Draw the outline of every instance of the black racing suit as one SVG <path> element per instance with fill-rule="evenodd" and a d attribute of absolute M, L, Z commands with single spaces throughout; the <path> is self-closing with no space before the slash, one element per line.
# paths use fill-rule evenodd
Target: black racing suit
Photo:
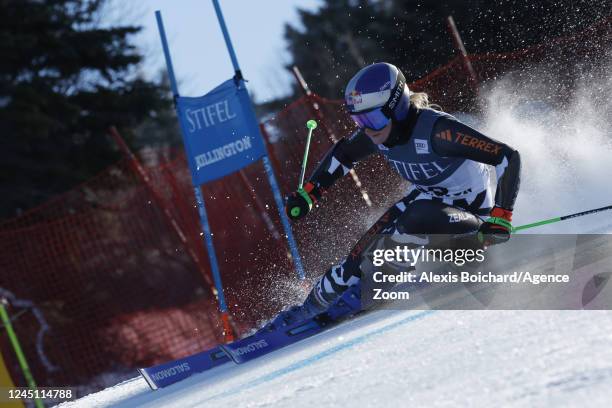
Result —
<path fill-rule="evenodd" d="M 383 234 L 397 237 L 397 242 L 412 242 L 416 246 L 431 243 L 426 237 L 436 234 L 464 235 L 478 230 L 482 222 L 481 216 L 487 216 L 493 205 L 512 211 L 519 187 L 520 177 L 520 157 L 518 152 L 509 146 L 486 136 L 446 114 L 428 109 L 417 109 L 412 105 L 407 118 L 401 121 L 393 121 L 391 133 L 383 145 L 375 145 L 363 130 L 358 130 L 350 138 L 341 140 L 333 146 L 320 163 L 309 180 L 314 186 L 318 196 L 331 187 L 335 181 L 348 173 L 355 163 L 376 152 L 382 153 L 393 168 L 411 183 L 406 196 L 385 212 L 357 243 L 344 261 L 330 268 L 316 283 L 306 301 L 313 308 L 323 310 L 341 295 L 348 287 L 358 283 L 362 276 L 361 265 L 367 252 Z M 494 196 L 490 174 L 490 166 L 496 166 L 497 186 Z"/>

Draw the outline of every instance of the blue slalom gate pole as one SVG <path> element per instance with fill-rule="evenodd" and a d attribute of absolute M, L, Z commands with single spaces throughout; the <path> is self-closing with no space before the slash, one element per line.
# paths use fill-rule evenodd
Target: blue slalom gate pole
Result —
<path fill-rule="evenodd" d="M 199 185 L 194 185 L 194 191 L 197 204 L 200 221 L 204 237 L 214 282 L 216 289 L 220 312 L 224 330 L 224 337 L 227 342 L 233 341 L 234 335 L 229 319 L 228 308 L 224 296 L 222 281 L 213 242 L 204 200 Z M 164 27 L 160 11 L 155 12 L 159 32 L 162 44 L 166 64 L 173 96 L 176 99 L 179 95 L 178 89 Z M 185 148 L 189 157 L 190 155 L 188 144 L 184 143 Z M 192 161 L 188 160 L 190 167 Z"/>
<path fill-rule="evenodd" d="M 296 242 L 293 235 L 289 221 L 283 210 L 284 206 L 282 197 L 274 172 L 270 163 L 268 152 L 266 146 L 266 153 L 262 158 L 264 166 L 273 194 L 276 205 L 283 227 L 290 251 L 299 279 L 302 280 L 306 277 L 303 266 Z M 220 25 L 236 76 L 235 77 L 238 86 L 245 86 L 244 81 L 232 43 L 222 13 L 218 0 L 212 0 L 213 5 Z M 256 120 L 251 103 L 251 108 L 253 120 Z M 262 136 L 260 131 L 260 138 Z"/>

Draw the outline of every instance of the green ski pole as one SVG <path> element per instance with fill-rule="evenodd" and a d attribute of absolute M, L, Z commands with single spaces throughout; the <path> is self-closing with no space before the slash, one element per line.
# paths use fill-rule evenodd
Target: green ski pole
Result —
<path fill-rule="evenodd" d="M 312 202 L 307 192 L 303 190 L 304 178 L 306 169 L 310 143 L 312 135 L 312 131 L 317 127 L 317 122 L 311 119 L 307 121 L 306 126 L 308 129 L 308 133 L 305 150 L 304 154 L 298 187 L 298 193 L 306 199 L 310 206 L 312 206 Z M 293 216 L 298 216 L 300 212 L 300 207 L 293 207 L 290 211 Z"/>
<path fill-rule="evenodd" d="M 302 189 L 303 187 L 304 180 L 307 162 L 308 155 L 312 132 L 317 126 L 317 122 L 311 119 L 307 121 L 306 125 L 308 129 L 308 133 L 307 140 L 303 160 L 298 188 L 298 189 Z"/>
<path fill-rule="evenodd" d="M 8 302 L 4 298 L 0 300 L 0 319 L 1 319 L 18 360 L 20 366 L 27 383 L 30 390 L 36 392 L 36 385 L 22 350 L 16 335 L 13 329 L 12 324 L 4 305 Z M 45 408 L 41 400 L 36 398 L 34 401 L 37 408 Z"/>
<path fill-rule="evenodd" d="M 612 210 L 612 205 L 585 211 L 581 212 L 553 218 L 532 223 L 512 228 L 513 232 L 536 227 L 543 225 L 551 224 L 569 219 L 583 216 L 608 210 Z"/>

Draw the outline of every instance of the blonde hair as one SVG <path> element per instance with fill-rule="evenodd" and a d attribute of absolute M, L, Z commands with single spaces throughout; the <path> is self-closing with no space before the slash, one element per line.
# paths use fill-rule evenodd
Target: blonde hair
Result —
<path fill-rule="evenodd" d="M 430 103 L 428 95 L 424 92 L 411 92 L 410 97 L 410 103 L 419 109 L 427 108 L 441 111 L 443 109 L 439 105 Z"/>

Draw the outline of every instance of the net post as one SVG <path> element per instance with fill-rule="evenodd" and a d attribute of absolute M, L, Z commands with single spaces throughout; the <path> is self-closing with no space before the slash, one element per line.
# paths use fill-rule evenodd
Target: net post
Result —
<path fill-rule="evenodd" d="M 453 16 L 447 16 L 447 28 L 452 37 L 455 48 L 462 60 L 464 68 L 468 74 L 469 81 L 472 88 L 476 95 L 478 95 L 478 89 L 479 83 L 478 78 L 474 69 L 472 65 L 461 37 L 456 26 Z"/>

